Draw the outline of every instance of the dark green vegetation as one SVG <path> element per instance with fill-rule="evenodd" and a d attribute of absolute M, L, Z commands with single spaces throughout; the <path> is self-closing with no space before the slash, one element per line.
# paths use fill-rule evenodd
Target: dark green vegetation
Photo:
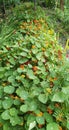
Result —
<path fill-rule="evenodd" d="M 64 50 L 60 44 L 59 46 L 59 41 L 57 35 L 54 30 L 54 26 L 56 31 L 57 31 L 56 26 L 53 21 L 51 22 L 53 14 L 51 16 L 51 14 L 46 16 L 46 13 L 49 13 L 39 7 L 34 11 L 33 12 L 34 7 L 32 3 L 24 3 L 23 5 L 17 6 L 13 9 L 12 14 L 8 15 L 3 22 L 1 22 L 0 45 L 0 130 L 54 130 L 68 130 L 69 128 L 69 63 L 66 59 L 65 55 Z M 55 16 L 54 19 L 56 19 Z"/>
<path fill-rule="evenodd" d="M 36 9 L 37 9 L 37 5 L 40 5 L 43 9 L 44 11 L 45 9 L 47 19 L 48 19 L 49 26 L 51 25 L 52 28 L 54 28 L 57 34 L 57 37 L 59 37 L 59 41 L 62 45 L 63 43 L 63 47 L 65 45 L 66 41 L 67 40 L 69 36 L 68 37 L 69 31 L 69 0 L 64 0 L 66 1 L 62 0 L 40 0 L 42 1 L 38 0 L 37 1 L 35 0 L 29 0 L 32 1 L 34 3 L 33 10 Z M 0 11 L 1 11 L 0 16 L 5 17 L 11 13 L 13 9 L 13 7 L 19 5 L 21 1 L 21 4 L 24 4 L 25 1 L 30 1 L 28 0 L 6 0 L 8 1 L 4 0 L 0 0 L 0 6 L 1 4 L 0 8 L 1 6 Z M 1 19 L 0 22 L 1 24 Z M 19 17 L 21 17 L 20 15 Z"/>

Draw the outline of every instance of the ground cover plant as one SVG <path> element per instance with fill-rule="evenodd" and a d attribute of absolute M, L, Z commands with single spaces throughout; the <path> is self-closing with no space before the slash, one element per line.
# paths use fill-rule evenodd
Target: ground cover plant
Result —
<path fill-rule="evenodd" d="M 20 6 L 20 11 L 18 15 L 18 9 L 16 7 L 14 14 L 14 18 L 17 22 L 18 28 L 17 26 L 14 30 L 14 24 L 12 27 L 8 27 L 6 22 L 3 27 L 1 32 L 2 34 L 0 38 L 0 45 L 1 43 L 0 50 L 0 130 L 33 130 L 68 130 L 69 128 L 69 74 L 69 70 L 68 61 L 66 61 L 64 50 L 60 44 L 59 46 L 57 39 L 56 34 L 53 29 L 49 27 L 44 14 L 42 10 L 42 14 L 41 16 L 41 12 L 39 16 L 37 11 L 34 12 L 33 9 L 30 4 L 26 4 L 22 6 Z M 21 14 L 22 17 L 20 17 L 20 14 Z M 40 13 L 39 9 L 38 10 Z M 23 14 L 22 12 L 23 9 Z M 12 17 L 11 20 L 12 22 Z"/>

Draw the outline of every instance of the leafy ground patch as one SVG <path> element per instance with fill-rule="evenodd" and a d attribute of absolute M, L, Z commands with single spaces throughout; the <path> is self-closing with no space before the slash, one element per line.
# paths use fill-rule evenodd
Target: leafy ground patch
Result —
<path fill-rule="evenodd" d="M 50 130 L 64 130 L 69 129 L 69 96 L 69 68 L 68 63 L 65 58 L 64 50 L 60 44 L 59 46 L 56 36 L 56 34 L 53 29 L 49 27 L 45 17 L 45 15 L 43 11 L 42 12 L 37 18 L 38 13 L 42 9 L 38 8 L 38 12 L 36 10 L 34 13 L 33 8 L 31 5 L 26 5 L 26 4 L 22 6 L 21 7 L 20 5 L 20 10 L 18 15 L 18 10 L 19 8 L 15 8 L 14 17 L 14 22 L 13 22 L 11 27 L 8 27 L 7 22 L 4 25 L 2 29 L 3 33 L 1 31 L 0 44 L 1 44 L 0 49 L 0 129 L 5 130 L 12 130 L 10 129 L 17 130 Z M 13 19 L 12 18 L 8 21 L 9 25 Z M 15 23 L 17 26 L 14 28 Z M 22 11 L 23 9 L 23 13 L 22 15 Z"/>

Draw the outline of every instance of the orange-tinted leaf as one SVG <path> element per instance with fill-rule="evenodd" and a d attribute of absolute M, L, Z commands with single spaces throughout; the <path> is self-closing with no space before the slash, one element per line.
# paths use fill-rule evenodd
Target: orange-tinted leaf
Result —
<path fill-rule="evenodd" d="M 39 124 L 38 123 L 38 127 L 41 128 L 43 127 L 43 125 Z"/>
<path fill-rule="evenodd" d="M 21 69 L 24 69 L 24 65 L 22 63 L 20 66 Z"/>
<path fill-rule="evenodd" d="M 33 66 L 33 71 L 37 71 L 38 70 L 37 66 Z"/>
<path fill-rule="evenodd" d="M 38 116 L 40 117 L 43 116 L 43 113 L 41 112 L 35 115 Z"/>
<path fill-rule="evenodd" d="M 43 48 L 42 47 L 42 51 L 45 51 L 47 49 Z"/>
<path fill-rule="evenodd" d="M 32 45 L 32 49 L 36 48 L 36 46 L 34 45 Z"/>
<path fill-rule="evenodd" d="M 8 50 L 12 49 L 10 47 L 6 47 L 7 51 Z"/>
<path fill-rule="evenodd" d="M 51 114 L 53 113 L 53 110 L 48 107 L 47 110 L 48 113 Z"/>
<path fill-rule="evenodd" d="M 35 24 L 39 22 L 39 21 L 34 19 L 33 21 Z"/>
<path fill-rule="evenodd" d="M 58 57 L 61 61 L 62 57 L 62 53 L 59 49 L 58 51 Z"/>
<path fill-rule="evenodd" d="M 61 106 L 57 103 L 55 103 L 55 107 L 59 108 Z"/>
<path fill-rule="evenodd" d="M 54 85 L 52 81 L 50 81 L 50 87 L 52 88 Z"/>
<path fill-rule="evenodd" d="M 59 130 L 63 130 L 61 126 L 59 126 Z"/>

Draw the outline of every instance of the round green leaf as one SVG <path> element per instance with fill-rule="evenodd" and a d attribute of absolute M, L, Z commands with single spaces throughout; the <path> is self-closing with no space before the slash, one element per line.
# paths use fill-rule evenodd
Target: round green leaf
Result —
<path fill-rule="evenodd" d="M 19 59 L 19 63 L 22 64 L 27 62 L 29 60 L 27 58 L 23 58 L 22 60 L 22 57 L 20 61 Z"/>
<path fill-rule="evenodd" d="M 32 70 L 28 70 L 27 73 L 28 77 L 31 79 L 35 79 L 35 76 Z"/>
<path fill-rule="evenodd" d="M 25 113 L 25 112 L 29 111 L 27 110 L 29 109 L 27 104 L 23 105 L 20 107 L 20 109 L 21 111 Z"/>
<path fill-rule="evenodd" d="M 33 115 L 28 115 L 27 122 L 28 127 L 29 126 L 31 122 L 32 124 L 35 120 L 35 116 Z"/>
<path fill-rule="evenodd" d="M 17 105 L 15 106 L 20 105 L 20 101 L 17 99 L 14 100 L 14 105 Z"/>
<path fill-rule="evenodd" d="M 18 73 L 22 73 L 24 71 L 20 68 L 18 68 L 17 71 Z M 17 76 L 16 79 L 20 78 L 20 76 Z"/>
<path fill-rule="evenodd" d="M 44 124 L 45 122 L 45 121 L 44 117 L 36 117 L 36 120 L 38 124 Z"/>
<path fill-rule="evenodd" d="M 10 119 L 9 110 L 5 110 L 1 115 L 1 116 L 3 120 L 7 120 Z"/>
<path fill-rule="evenodd" d="M 20 55 L 23 56 L 27 56 L 27 53 L 25 52 L 21 52 Z"/>
<path fill-rule="evenodd" d="M 9 112 L 11 116 L 15 116 L 19 113 L 18 112 L 16 108 L 11 108 L 9 111 Z"/>
<path fill-rule="evenodd" d="M 20 94 L 20 97 L 25 100 L 28 98 L 28 92 L 24 91 L 23 90 Z"/>
<path fill-rule="evenodd" d="M 69 85 L 68 87 L 64 87 L 63 86 L 62 91 L 64 94 L 68 94 L 69 96 Z"/>
<path fill-rule="evenodd" d="M 37 103 L 34 101 L 30 102 L 29 106 L 30 104 L 29 109 L 31 111 L 35 111 L 37 108 Z"/>
<path fill-rule="evenodd" d="M 18 125 L 22 123 L 22 119 L 17 116 L 13 116 L 15 117 L 10 117 L 10 122 L 12 125 L 13 126 L 17 125 L 18 123 Z"/>
<path fill-rule="evenodd" d="M 10 76 L 9 78 L 8 76 L 8 80 L 11 84 L 12 83 L 15 81 L 15 76 Z"/>
<path fill-rule="evenodd" d="M 45 94 L 40 94 L 38 98 L 40 102 L 41 102 L 45 104 L 47 102 L 48 98 Z"/>
<path fill-rule="evenodd" d="M 46 118 L 46 122 L 50 123 L 53 122 L 53 119 L 51 115 L 45 112 L 44 115 L 45 120 Z"/>
<path fill-rule="evenodd" d="M 12 86 L 8 86 L 4 87 L 4 92 L 10 94 L 12 94 L 14 92 L 15 88 Z"/>
<path fill-rule="evenodd" d="M 34 84 L 38 84 L 40 82 L 39 77 L 38 79 L 37 77 L 33 80 Z"/>
<path fill-rule="evenodd" d="M 16 92 L 18 95 L 19 96 L 23 99 L 26 100 L 28 97 L 28 92 L 22 89 L 23 88 L 18 88 Z"/>
<path fill-rule="evenodd" d="M 35 86 L 33 88 L 32 86 L 30 93 L 30 97 L 32 97 L 40 95 L 40 94 L 42 90 L 42 88 L 38 89 L 40 88 Z"/>
<path fill-rule="evenodd" d="M 47 126 L 47 130 L 59 130 L 59 127 L 57 123 L 49 123 Z"/>
<path fill-rule="evenodd" d="M 36 48 L 32 49 L 32 53 L 35 54 L 37 54 L 38 50 L 38 48 L 34 49 Z"/>
<path fill-rule="evenodd" d="M 62 92 L 58 92 L 54 94 L 52 100 L 52 101 L 59 102 L 64 102 L 65 98 L 65 94 Z"/>
<path fill-rule="evenodd" d="M 6 99 L 2 102 L 2 104 L 4 109 L 7 109 L 11 107 L 13 103 L 13 100 L 10 98 Z"/>
<path fill-rule="evenodd" d="M 14 58 L 11 57 L 8 61 L 12 64 L 15 65 L 15 61 Z"/>

